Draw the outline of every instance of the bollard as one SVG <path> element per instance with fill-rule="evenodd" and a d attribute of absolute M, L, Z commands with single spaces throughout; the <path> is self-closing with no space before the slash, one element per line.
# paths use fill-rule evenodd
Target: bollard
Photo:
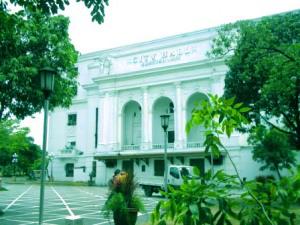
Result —
<path fill-rule="evenodd" d="M 65 225 L 83 225 L 83 218 L 79 217 L 81 216 L 72 215 L 70 216 L 65 217 Z"/>

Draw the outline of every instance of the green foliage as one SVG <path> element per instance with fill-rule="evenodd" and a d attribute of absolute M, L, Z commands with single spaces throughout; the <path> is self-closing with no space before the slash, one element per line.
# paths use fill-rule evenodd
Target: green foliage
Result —
<path fill-rule="evenodd" d="M 250 108 L 244 107 L 242 103 L 236 103 L 234 98 L 229 99 L 219 98 L 216 96 L 209 95 L 209 102 L 205 102 L 195 108 L 191 119 L 187 125 L 187 132 L 192 126 L 203 125 L 207 129 L 206 133 L 205 146 L 207 151 L 214 151 L 219 154 L 221 148 L 226 151 L 227 155 L 236 171 L 236 176 L 231 176 L 226 174 L 222 171 L 218 171 L 214 174 L 209 170 L 201 181 L 193 179 L 185 181 L 183 185 L 178 189 L 170 189 L 170 193 L 164 193 L 167 199 L 159 202 L 151 216 L 152 225 L 180 224 L 187 225 L 229 225 L 233 224 L 248 225 L 264 225 L 268 224 L 277 225 L 294 225 L 296 215 L 290 211 L 291 205 L 296 203 L 299 199 L 300 189 L 300 166 L 297 172 L 293 176 L 281 179 L 278 182 L 269 180 L 262 182 L 251 181 L 246 183 L 242 181 L 235 165 L 232 160 L 228 151 L 222 144 L 219 138 L 219 134 L 226 134 L 230 137 L 233 131 L 243 125 L 247 124 L 247 121 L 243 114 L 248 112 Z"/>
<path fill-rule="evenodd" d="M 50 108 L 58 106 L 67 107 L 71 105 L 72 97 L 76 94 L 77 84 L 76 78 L 77 74 L 75 66 L 78 54 L 71 43 L 68 34 L 68 30 L 69 20 L 62 16 L 58 16 L 50 18 L 38 13 L 29 14 L 22 11 L 15 14 L 9 14 L 8 12 L 0 10 L 0 87 L 1 91 L 0 96 L 0 121 L 14 116 L 20 120 L 35 113 L 40 111 L 43 106 L 43 95 L 40 89 L 39 69 L 47 66 L 54 68 L 61 76 L 56 78 L 55 85 L 55 90 L 50 100 Z"/>
<path fill-rule="evenodd" d="M 20 172 L 28 174 L 33 168 L 34 162 L 40 158 L 41 152 L 40 147 L 34 144 L 34 140 L 28 136 L 29 132 L 29 128 L 20 128 L 18 121 L 10 120 L 5 121 L 0 121 L 0 165 L 5 175 L 10 175 L 12 172 L 12 167 L 11 162 L 12 160 L 12 156 L 15 152 L 18 156 L 18 160 L 17 167 Z"/>
<path fill-rule="evenodd" d="M 300 113 L 299 109 L 300 91 L 300 38 L 299 34 L 300 30 L 300 10 L 263 18 L 258 20 L 244 21 L 240 21 L 236 23 L 223 26 L 219 31 L 219 35 L 214 41 L 214 45 L 210 55 L 214 57 L 218 57 L 226 55 L 226 64 L 229 68 L 225 80 L 225 97 L 230 98 L 235 95 L 238 102 L 243 102 L 247 105 L 251 105 L 253 109 L 248 115 L 257 125 L 263 121 L 269 125 L 288 134 L 292 139 L 294 144 L 300 149 Z"/>
<path fill-rule="evenodd" d="M 227 196 L 230 196 L 230 191 L 236 189 L 239 183 L 236 180 L 234 176 L 230 176 L 219 170 L 214 176 L 209 170 L 205 175 L 201 183 L 197 180 L 185 181 L 183 185 L 177 190 L 171 188 L 171 192 L 165 194 L 168 199 L 167 201 L 160 201 L 151 216 L 151 220 L 152 224 L 165 224 L 170 221 L 174 224 L 194 225 L 213 224 L 232 224 L 230 220 L 237 217 L 237 215 L 232 209 L 235 203 Z"/>
<path fill-rule="evenodd" d="M 284 177 L 280 180 L 276 181 L 272 179 L 268 179 L 257 181 L 252 181 L 245 184 L 264 206 L 268 215 L 272 219 L 273 224 L 284 225 L 295 224 L 296 215 L 291 211 L 291 207 L 299 201 L 300 193 L 300 188 L 299 184 L 300 180 L 300 168 L 292 175 L 288 177 Z M 256 205 L 254 201 L 245 192 L 241 197 L 240 201 L 239 218 L 241 224 L 269 224 L 262 215 L 260 209 Z"/>
<path fill-rule="evenodd" d="M 109 216 L 111 212 L 126 212 L 127 210 L 132 208 L 137 210 L 138 211 L 144 211 L 144 206 L 141 199 L 135 192 L 138 185 L 136 182 L 132 173 L 121 172 L 121 173 L 115 176 L 111 188 L 108 198 L 106 201 L 102 210 L 104 211 L 106 216 Z"/>
<path fill-rule="evenodd" d="M 198 126 L 203 125 L 205 129 L 205 139 L 204 144 L 206 152 L 212 152 L 213 155 L 218 157 L 220 154 L 220 148 L 224 148 L 219 137 L 222 134 L 226 134 L 229 138 L 234 130 L 248 123 L 247 119 L 242 114 L 252 110 L 248 107 L 244 107 L 243 103 L 235 103 L 235 98 L 227 99 L 217 97 L 219 96 L 209 94 L 209 101 L 204 101 L 200 104 L 196 105 L 192 112 L 192 116 L 191 120 L 187 122 L 186 127 L 187 134 L 193 126 Z"/>
<path fill-rule="evenodd" d="M 46 15 L 56 14 L 61 10 L 65 10 L 65 7 L 69 5 L 70 4 L 69 0 L 25 0 L 27 1 L 21 0 L 1 0 L 0 3 L 0 11 L 3 10 L 1 11 L 7 10 L 8 2 L 9 2 L 15 5 L 22 7 L 28 11 L 33 12 L 37 12 L 39 11 Z M 108 6 L 109 0 L 76 0 L 76 2 L 83 2 L 86 7 L 91 10 L 92 21 L 96 21 L 100 24 L 104 22 L 105 10 L 105 6 Z"/>
<path fill-rule="evenodd" d="M 277 172 L 279 177 L 281 177 L 280 170 L 285 168 L 290 169 L 292 165 L 295 165 L 295 155 L 290 146 L 287 135 L 273 128 L 273 129 L 268 130 L 263 126 L 257 126 L 253 131 L 249 139 L 249 143 L 254 144 L 253 155 L 253 159 L 259 162 L 265 164 L 261 168 L 262 171 L 268 168 Z"/>

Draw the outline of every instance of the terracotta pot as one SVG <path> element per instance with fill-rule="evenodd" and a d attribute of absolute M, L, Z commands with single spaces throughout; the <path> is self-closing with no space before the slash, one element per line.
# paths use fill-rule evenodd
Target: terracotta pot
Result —
<path fill-rule="evenodd" d="M 125 210 L 117 210 L 113 212 L 113 217 L 115 225 L 135 225 L 137 220 L 137 218 L 138 210 L 134 208 L 129 208 Z"/>

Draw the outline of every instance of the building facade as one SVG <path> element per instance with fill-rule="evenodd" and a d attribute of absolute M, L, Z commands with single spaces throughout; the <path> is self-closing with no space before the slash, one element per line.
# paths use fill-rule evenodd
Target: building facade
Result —
<path fill-rule="evenodd" d="M 134 171 L 139 179 L 149 176 L 163 176 L 164 133 L 161 124 L 160 116 L 164 114 L 170 115 L 170 119 L 167 136 L 168 164 L 182 164 L 198 166 L 203 172 L 211 167 L 210 162 L 204 152 L 203 142 L 204 138 L 204 129 L 200 127 L 193 128 L 187 136 L 185 129 L 185 124 L 190 118 L 194 103 L 206 100 L 208 93 L 222 95 L 224 87 L 224 80 L 227 68 L 224 63 L 224 59 L 209 59 L 206 54 L 216 34 L 215 29 L 207 29 L 147 42 L 81 55 L 77 64 L 79 73 L 78 80 L 78 94 L 74 97 L 72 106 L 68 109 L 57 108 L 50 114 L 48 151 L 53 153 L 55 157 L 53 161 L 53 174 L 55 180 L 76 181 L 86 181 L 93 177 L 98 185 L 106 185 L 116 168 Z M 252 178 L 258 174 L 259 166 L 252 161 L 250 148 L 247 144 L 246 137 L 236 133 L 230 138 L 222 137 L 223 142 L 236 162 L 243 177 Z M 222 168 L 230 173 L 234 170 L 226 157 L 214 161 L 215 167 Z"/>

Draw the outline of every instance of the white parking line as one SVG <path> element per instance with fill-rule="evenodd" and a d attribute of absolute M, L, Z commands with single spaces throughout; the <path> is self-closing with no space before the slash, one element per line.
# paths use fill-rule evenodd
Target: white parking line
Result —
<path fill-rule="evenodd" d="M 24 195 L 32 188 L 32 184 L 29 188 L 20 195 L 14 200 L 4 209 L 3 208 L 3 212 L 7 211 L 11 206 L 15 204 L 15 202 L 16 202 Z"/>
<path fill-rule="evenodd" d="M 58 192 L 52 187 L 51 186 L 52 189 L 60 199 L 63 203 L 65 207 L 68 211 L 70 215 L 70 216 L 75 217 L 75 215 L 70 208 L 66 202 Z"/>
<path fill-rule="evenodd" d="M 110 220 L 106 221 L 94 224 L 95 225 L 108 224 L 106 223 L 112 224 L 110 223 L 114 221 L 113 220 Z"/>
<path fill-rule="evenodd" d="M 102 196 L 89 192 L 83 190 L 79 188 L 78 189 L 79 191 L 92 196 L 99 198 L 103 200 L 104 199 L 106 199 L 106 197 Z"/>

